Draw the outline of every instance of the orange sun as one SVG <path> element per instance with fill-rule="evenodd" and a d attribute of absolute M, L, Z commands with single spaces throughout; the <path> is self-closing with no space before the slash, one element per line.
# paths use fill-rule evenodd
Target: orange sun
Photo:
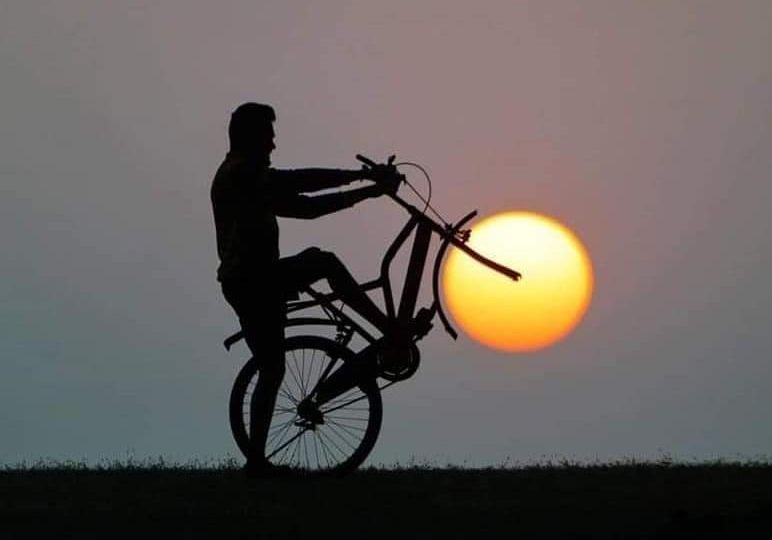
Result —
<path fill-rule="evenodd" d="M 449 311 L 456 322 L 469 336 L 483 344 L 504 351 L 533 351 L 552 345 L 570 333 L 581 320 L 589 305 L 593 288 L 593 273 L 590 258 L 582 243 L 572 231 L 552 218 L 532 212 L 507 212 L 492 216 L 473 226 L 469 246 L 491 259 L 520 272 L 523 277 L 518 283 L 480 264 L 459 250 L 453 249 L 449 255 L 443 270 L 444 295 Z"/>

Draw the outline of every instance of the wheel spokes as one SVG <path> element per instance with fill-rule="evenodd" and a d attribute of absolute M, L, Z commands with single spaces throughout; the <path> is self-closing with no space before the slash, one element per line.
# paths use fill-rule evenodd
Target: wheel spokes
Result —
<path fill-rule="evenodd" d="M 367 393 L 357 386 L 319 407 L 321 419 L 298 416 L 297 406 L 318 384 L 320 378 L 328 374 L 330 364 L 340 359 L 339 355 L 332 356 L 331 349 L 313 346 L 287 350 L 285 375 L 277 394 L 276 402 L 267 436 L 265 453 L 267 459 L 276 464 L 283 464 L 302 469 L 333 469 L 345 463 L 355 454 L 367 435 L 371 412 Z M 250 406 L 260 371 L 247 385 L 243 395 L 242 408 L 243 426 L 250 427 Z"/>

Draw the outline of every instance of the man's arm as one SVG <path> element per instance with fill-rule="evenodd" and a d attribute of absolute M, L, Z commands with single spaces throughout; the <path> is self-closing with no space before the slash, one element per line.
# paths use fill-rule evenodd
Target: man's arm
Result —
<path fill-rule="evenodd" d="M 305 219 L 311 219 L 339 211 L 352 206 L 366 199 L 380 196 L 387 192 L 388 186 L 377 184 L 341 192 L 321 195 L 310 197 L 296 194 L 280 197 L 275 200 L 274 210 L 277 216 Z"/>
<path fill-rule="evenodd" d="M 357 180 L 363 180 L 368 178 L 367 173 L 364 169 L 352 170 L 318 168 L 290 169 L 268 169 L 268 182 L 272 184 L 271 188 L 281 191 L 287 191 L 295 193 L 305 193 L 318 191 L 343 186 Z"/>

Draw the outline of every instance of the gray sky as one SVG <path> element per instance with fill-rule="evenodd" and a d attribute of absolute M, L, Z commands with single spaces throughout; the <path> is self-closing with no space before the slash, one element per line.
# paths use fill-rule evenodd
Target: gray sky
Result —
<path fill-rule="evenodd" d="M 385 422 L 372 462 L 427 460 L 489 464 L 554 456 L 576 459 L 656 458 L 666 453 L 684 459 L 769 455 L 772 450 L 772 377 L 769 332 L 772 321 L 772 216 L 765 208 L 772 200 L 772 3 L 765 1 L 561 1 L 228 2 L 18 1 L 0 4 L 0 269 L 0 464 L 45 457 L 93 460 L 164 455 L 172 459 L 216 458 L 237 454 L 226 423 L 229 387 L 247 352 L 225 353 L 220 342 L 237 325 L 215 282 L 216 257 L 208 194 L 210 179 L 226 150 L 226 121 L 231 110 L 245 99 L 273 103 L 278 113 L 276 166 L 356 166 L 355 152 L 381 157 L 393 152 L 426 165 L 433 176 L 436 206 L 453 219 L 476 207 L 484 214 L 521 209 L 547 213 L 572 227 L 585 242 L 595 263 L 596 290 L 585 321 L 568 339 L 538 354 L 510 355 L 485 349 L 463 336 L 455 343 L 439 328 L 422 343 L 423 363 L 417 376 L 385 393 Z M 384 200 L 313 222 L 282 222 L 282 249 L 287 255 L 313 243 L 335 251 L 361 279 L 374 277 L 383 251 L 406 216 Z"/>

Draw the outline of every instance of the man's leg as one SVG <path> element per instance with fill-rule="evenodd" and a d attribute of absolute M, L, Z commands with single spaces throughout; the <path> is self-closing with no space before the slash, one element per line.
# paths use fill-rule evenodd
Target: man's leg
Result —
<path fill-rule="evenodd" d="M 283 379 L 285 367 L 284 350 L 284 322 L 285 317 L 283 299 L 278 291 L 279 286 L 261 281 L 245 280 L 223 283 L 223 292 L 226 299 L 236 312 L 239 318 L 246 342 L 253 356 L 260 363 L 257 384 L 253 391 L 250 403 L 250 420 L 248 428 L 250 445 L 247 454 L 247 469 L 258 470 L 266 466 L 265 447 L 278 391 Z"/>
<path fill-rule="evenodd" d="M 303 287 L 321 279 L 326 279 L 334 292 L 338 294 L 343 301 L 372 324 L 383 332 L 387 332 L 389 328 L 389 322 L 388 318 L 363 290 L 345 266 L 335 254 L 316 248 L 309 248 L 291 257 L 287 257 L 280 260 L 280 265 L 283 275 L 293 282 L 297 287 Z"/>
<path fill-rule="evenodd" d="M 249 447 L 247 462 L 247 469 L 261 469 L 269 464 L 264 453 L 278 392 L 285 373 L 284 340 L 284 318 L 282 312 L 276 308 L 276 313 L 271 313 L 255 321 L 247 321 L 243 326 L 247 343 L 253 356 L 260 361 L 258 380 L 253 392 L 250 403 Z"/>

